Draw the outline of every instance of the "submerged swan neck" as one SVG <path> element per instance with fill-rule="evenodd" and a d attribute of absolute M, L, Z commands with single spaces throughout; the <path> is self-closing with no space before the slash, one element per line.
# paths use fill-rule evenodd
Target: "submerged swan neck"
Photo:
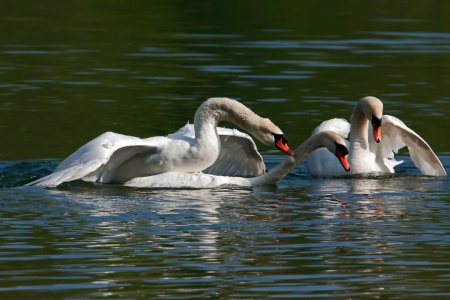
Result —
<path fill-rule="evenodd" d="M 201 137 L 203 129 L 213 126 L 215 128 L 220 121 L 227 121 L 231 122 L 245 130 L 254 134 L 261 123 L 263 119 L 244 105 L 234 100 L 227 98 L 210 98 L 201 105 L 196 111 L 194 121 L 194 126 L 196 138 Z"/>
<path fill-rule="evenodd" d="M 325 147 L 326 143 L 326 139 L 330 139 L 329 138 L 326 132 L 321 132 L 313 135 L 293 151 L 295 157 L 287 157 L 285 160 L 265 174 L 260 176 L 248 179 L 252 184 L 252 186 L 265 185 L 270 184 L 274 184 L 283 178 L 302 161 L 310 154 L 315 150 L 322 147 Z"/>
<path fill-rule="evenodd" d="M 360 150 L 360 149 L 368 151 L 369 147 L 368 142 L 368 125 L 369 121 L 364 113 L 363 106 L 365 102 L 359 101 L 355 107 L 351 117 L 350 146 L 351 144 L 350 154 L 355 150 Z"/>

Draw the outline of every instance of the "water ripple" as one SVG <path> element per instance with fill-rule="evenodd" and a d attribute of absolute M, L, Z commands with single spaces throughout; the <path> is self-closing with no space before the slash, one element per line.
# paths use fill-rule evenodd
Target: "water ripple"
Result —
<path fill-rule="evenodd" d="M 312 76 L 308 76 L 292 75 L 241 75 L 238 77 L 242 78 L 257 79 L 266 79 L 285 80 L 303 79 L 307 79 L 312 78 Z"/>

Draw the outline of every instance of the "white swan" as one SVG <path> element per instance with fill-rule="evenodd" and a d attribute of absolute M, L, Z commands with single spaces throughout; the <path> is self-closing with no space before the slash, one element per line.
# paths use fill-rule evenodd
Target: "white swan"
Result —
<path fill-rule="evenodd" d="M 382 115 L 383 105 L 379 99 L 370 96 L 361 99 L 357 104 L 351 117 L 351 126 L 345 119 L 332 119 L 324 122 L 313 131 L 313 135 L 324 130 L 329 130 L 337 133 L 345 139 L 350 131 L 350 142 L 346 142 L 349 149 L 349 162 L 352 167 L 350 174 L 357 174 L 375 172 L 394 173 L 394 167 L 403 162 L 394 160 L 394 155 L 400 148 L 407 146 L 414 165 L 425 175 L 440 176 L 446 176 L 446 172 L 438 158 L 428 144 L 417 134 L 397 118 L 387 115 Z M 307 168 L 312 177 L 325 177 L 340 176 L 345 174 L 330 154 L 322 149 L 318 149 L 306 158 Z"/>
<path fill-rule="evenodd" d="M 231 122 L 252 133 L 258 140 L 267 145 L 276 147 L 292 156 L 292 152 L 287 145 L 287 139 L 280 129 L 267 118 L 262 118 L 237 101 L 226 98 L 211 98 L 204 102 L 196 111 L 194 120 L 195 138 L 178 135 L 153 137 L 145 139 L 108 132 L 101 135 L 80 148 L 61 163 L 52 174 L 28 184 L 29 185 L 45 187 L 53 187 L 65 182 L 81 179 L 87 181 L 95 181 L 104 183 L 111 182 L 123 183 L 133 178 L 154 175 L 169 172 L 176 172 L 187 173 L 200 172 L 213 164 L 219 155 L 220 147 L 220 139 L 217 132 L 217 123 L 223 120 Z"/>
<path fill-rule="evenodd" d="M 330 151 L 331 156 L 335 155 L 338 159 L 334 158 L 347 171 L 351 170 L 347 160 L 348 149 L 346 148 L 344 139 L 334 132 L 323 131 L 312 136 L 307 140 L 293 152 L 294 157 L 288 157 L 280 164 L 265 174 L 251 178 L 221 176 L 199 173 L 190 174 L 170 172 L 152 176 L 134 178 L 123 185 L 134 187 L 155 188 L 212 188 L 227 185 L 234 185 L 246 187 L 251 187 L 274 184 L 283 178 L 297 165 L 316 149 L 322 147 L 326 147 L 325 151 Z"/>

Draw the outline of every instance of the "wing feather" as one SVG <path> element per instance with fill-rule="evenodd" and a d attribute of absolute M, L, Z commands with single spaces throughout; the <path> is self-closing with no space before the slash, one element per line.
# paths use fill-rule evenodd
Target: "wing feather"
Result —
<path fill-rule="evenodd" d="M 401 162 L 396 161 L 394 158 L 394 153 L 405 146 L 407 146 L 412 160 L 415 165 L 424 175 L 439 176 L 446 176 L 446 172 L 439 159 L 428 144 L 416 133 L 405 125 L 402 121 L 395 117 L 387 115 L 383 115 L 382 120 L 381 132 L 382 140 L 379 144 L 375 143 L 372 130 L 368 132 L 372 132 L 369 136 L 369 146 L 371 151 L 377 154 L 377 163 L 384 172 L 386 167 L 391 172 L 393 172 L 393 167 Z M 372 129 L 370 125 L 368 129 Z"/>
<path fill-rule="evenodd" d="M 27 184 L 31 186 L 50 187 L 54 187 L 62 183 L 79 179 L 87 181 L 95 181 L 108 182 L 112 177 L 117 167 L 125 161 L 138 153 L 146 153 L 157 150 L 166 137 L 157 137 L 143 140 L 139 138 L 110 132 L 106 132 L 88 143 L 81 147 L 61 163 L 52 174 Z"/>

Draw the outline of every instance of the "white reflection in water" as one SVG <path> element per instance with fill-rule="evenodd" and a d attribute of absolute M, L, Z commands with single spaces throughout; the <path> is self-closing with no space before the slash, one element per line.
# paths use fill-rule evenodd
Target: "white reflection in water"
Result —
<path fill-rule="evenodd" d="M 384 175 L 383 177 L 371 177 L 366 178 L 362 177 L 358 178 L 333 178 L 312 180 L 312 184 L 310 187 L 310 191 L 315 194 L 352 194 L 365 195 L 385 193 L 404 193 L 413 190 L 416 192 L 425 191 L 436 185 L 443 185 L 439 179 L 422 176 L 414 176 L 402 177 L 397 175 L 393 176 L 388 176 Z"/>
<path fill-rule="evenodd" d="M 167 189 L 153 190 L 126 188 L 116 185 L 97 185 L 80 183 L 71 185 L 69 190 L 55 189 L 49 190 L 50 194 L 65 196 L 69 202 L 76 202 L 87 208 L 86 212 L 92 217 L 96 217 L 107 220 L 98 222 L 96 226 L 100 226 L 102 234 L 100 238 L 91 240 L 90 243 L 97 244 L 103 244 L 114 239 L 125 238 L 129 240 L 139 239 L 142 232 L 142 226 L 158 227 L 163 228 L 159 230 L 150 229 L 148 234 L 162 240 L 170 239 L 175 244 L 193 244 L 186 247 L 196 251 L 197 258 L 207 264 L 212 258 L 217 259 L 220 253 L 221 242 L 217 239 L 223 234 L 222 229 L 218 224 L 227 220 L 233 212 L 227 211 L 225 204 L 228 208 L 233 201 L 243 206 L 242 202 L 246 202 L 258 196 L 254 191 L 242 189 L 217 189 L 185 190 Z M 121 222 L 122 215 L 131 219 L 127 222 Z M 229 215 L 225 218 L 220 216 L 224 211 Z M 236 215 L 236 222 L 244 216 Z M 189 220 L 192 220 L 189 226 Z"/>
<path fill-rule="evenodd" d="M 433 194 L 442 195 L 439 189 L 445 188 L 446 180 L 423 176 L 403 176 L 397 175 L 374 177 L 341 178 L 319 179 L 312 180 L 308 190 L 311 197 L 320 203 L 316 211 L 320 214 L 323 219 L 366 219 L 375 220 L 382 217 L 394 218 L 398 218 L 403 215 L 411 215 L 411 210 L 419 210 L 423 213 L 431 212 L 427 200 L 433 198 Z"/>

